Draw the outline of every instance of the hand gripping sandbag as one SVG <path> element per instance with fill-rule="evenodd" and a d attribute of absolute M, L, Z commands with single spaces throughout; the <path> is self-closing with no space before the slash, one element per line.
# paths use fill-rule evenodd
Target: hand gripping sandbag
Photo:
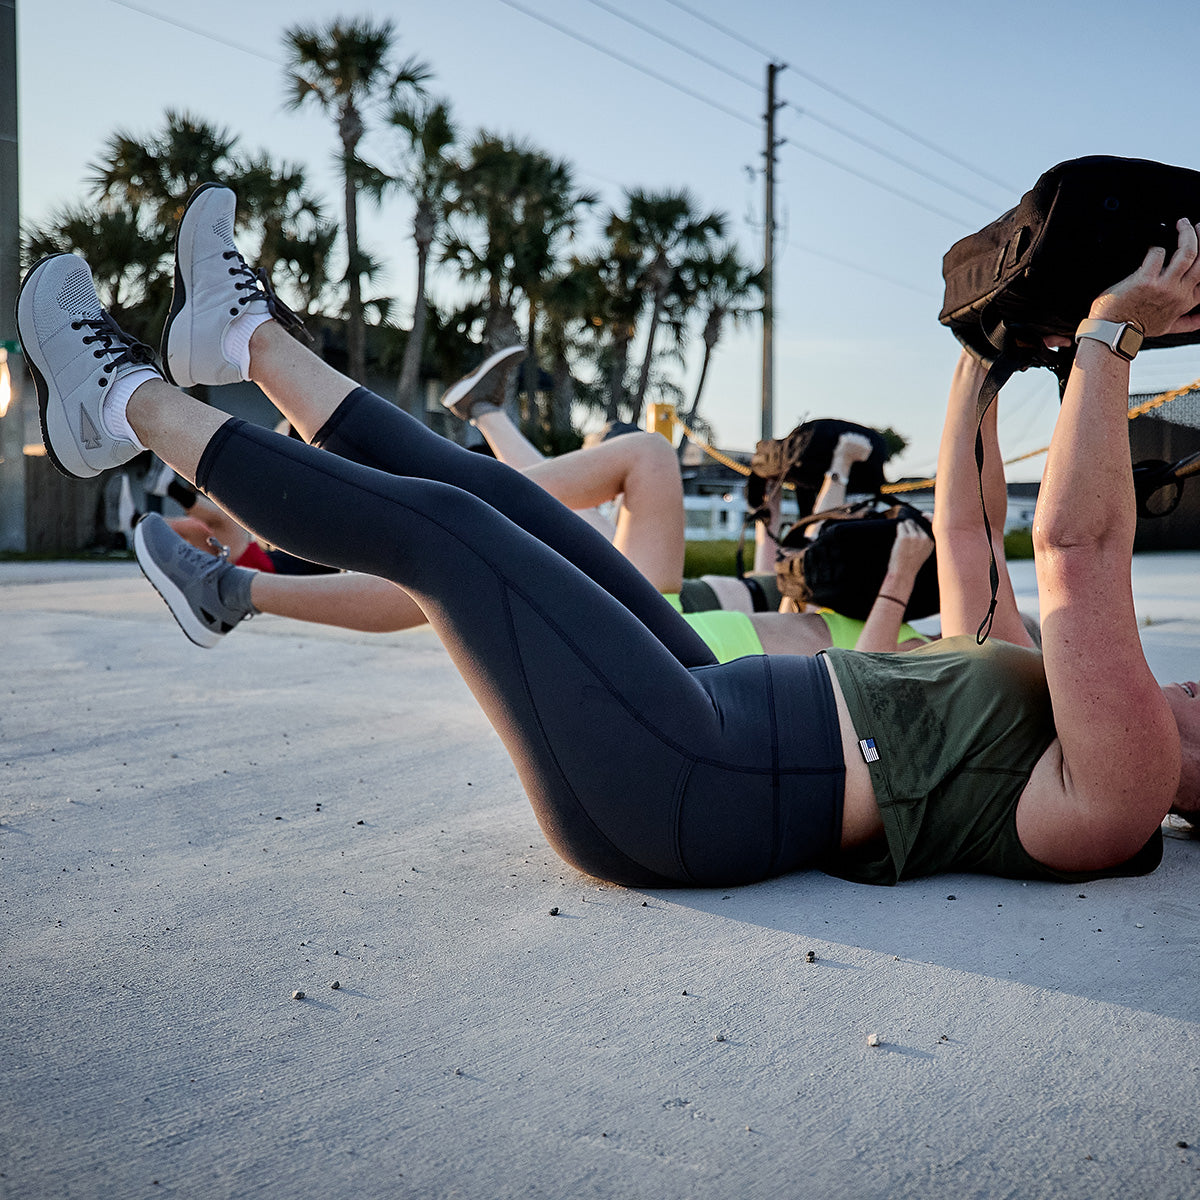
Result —
<path fill-rule="evenodd" d="M 747 481 L 746 496 L 748 506 L 755 511 L 763 506 L 771 484 L 778 487 L 787 482 L 795 486 L 802 514 L 809 511 L 832 461 L 833 453 L 842 434 L 851 433 L 864 437 L 872 444 L 869 456 L 851 467 L 847 487 L 848 492 L 856 494 L 878 494 L 884 483 L 883 464 L 888 454 L 887 442 L 879 431 L 849 421 L 833 418 L 822 418 L 806 421 L 795 428 L 784 438 L 759 441 L 750 464 L 751 474 Z"/>
<path fill-rule="evenodd" d="M 1176 222 L 1182 217 L 1200 221 L 1200 172 L 1147 160 L 1092 156 L 1062 162 L 1043 174 L 1018 205 L 976 233 L 955 243 L 943 258 L 944 300 L 939 318 L 967 349 L 990 365 L 976 404 L 979 424 L 997 393 L 1013 373 L 1035 365 L 1052 368 L 1064 390 L 1075 354 L 1074 333 L 1097 296 L 1138 269 L 1151 245 L 1162 245 L 1170 255 L 1177 243 Z M 1200 332 L 1145 338 L 1144 349 L 1200 342 Z M 992 602 L 979 630 L 978 641 L 986 640 L 995 607 L 999 573 L 991 557 Z M 1069 348 L 1049 349 L 1043 343 L 1048 334 L 1072 339 Z M 976 450 L 982 504 L 982 436 L 977 433 Z M 985 510 L 984 521 L 990 547 L 990 533 Z"/>
<path fill-rule="evenodd" d="M 1170 254 L 1176 246 L 1176 222 L 1182 217 L 1200 221 L 1200 172 L 1147 160 L 1092 156 L 1062 162 L 1044 173 L 1013 209 L 950 248 L 943 259 L 944 299 L 939 318 L 966 347 L 985 360 L 993 360 L 1006 350 L 1024 361 L 1016 366 L 1045 365 L 1056 369 L 1060 360 L 1041 346 L 1044 335 L 1072 337 L 1098 294 L 1135 271 L 1152 245 L 1163 245 Z M 1200 332 L 1147 338 L 1144 347 L 1181 345 L 1200 341 Z"/>
<path fill-rule="evenodd" d="M 867 619 L 884 580 L 899 522 L 915 520 L 932 540 L 933 530 L 924 514 L 905 502 L 891 503 L 877 498 L 809 515 L 793 524 L 780 540 L 776 569 L 781 594 L 861 620 Z M 935 550 L 919 571 L 903 617 L 908 621 L 937 614 L 940 607 Z M 820 524 L 816 534 L 810 534 L 811 527 Z"/>

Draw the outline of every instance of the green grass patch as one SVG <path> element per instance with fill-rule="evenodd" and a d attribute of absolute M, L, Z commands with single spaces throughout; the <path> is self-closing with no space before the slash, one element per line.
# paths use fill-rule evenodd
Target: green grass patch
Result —
<path fill-rule="evenodd" d="M 1028 529 L 1013 531 L 1004 535 L 1005 556 L 1007 560 L 1033 559 L 1032 532 Z"/>
<path fill-rule="evenodd" d="M 733 539 L 706 541 L 691 541 L 686 543 L 684 573 L 685 578 L 695 578 L 705 574 L 736 576 L 736 555 L 737 541 Z M 753 567 L 754 543 L 751 537 L 746 543 L 745 552 L 747 571 Z"/>

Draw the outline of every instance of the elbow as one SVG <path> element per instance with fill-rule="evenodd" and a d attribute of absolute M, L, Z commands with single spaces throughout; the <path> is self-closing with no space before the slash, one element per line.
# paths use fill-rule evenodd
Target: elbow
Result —
<path fill-rule="evenodd" d="M 1098 554 L 1114 549 L 1132 551 L 1136 522 L 1119 518 L 1104 521 L 1098 520 L 1088 514 L 1072 514 L 1068 516 L 1046 517 L 1039 513 L 1035 517 L 1032 532 L 1032 540 L 1035 557 L 1047 554 Z"/>

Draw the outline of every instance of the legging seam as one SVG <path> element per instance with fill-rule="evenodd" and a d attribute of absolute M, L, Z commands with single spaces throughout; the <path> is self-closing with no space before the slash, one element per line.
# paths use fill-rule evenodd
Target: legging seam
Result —
<path fill-rule="evenodd" d="M 643 869 L 657 875 L 661 874 L 637 859 L 625 848 L 618 844 L 597 825 L 572 784 L 546 731 L 536 704 L 523 660 L 518 655 L 517 660 L 523 692 L 539 735 L 554 766 L 561 783 L 573 800 L 579 813 L 585 820 L 595 836 L 614 851 Z M 511 645 L 517 645 L 515 622 L 509 598 L 511 589 L 506 581 L 502 590 L 502 605 Z"/>
<path fill-rule="evenodd" d="M 772 851 L 770 863 L 770 874 L 776 874 L 781 847 L 781 785 L 779 771 L 779 740 L 773 676 L 769 656 L 763 656 L 762 661 L 769 721 L 772 779 Z"/>
<path fill-rule="evenodd" d="M 686 790 L 696 763 L 695 758 L 685 758 L 681 763 L 675 790 L 673 811 L 671 821 L 671 830 L 672 834 L 671 845 L 677 869 L 690 883 L 695 883 L 694 879 L 686 864 L 682 848 L 682 816 Z"/>

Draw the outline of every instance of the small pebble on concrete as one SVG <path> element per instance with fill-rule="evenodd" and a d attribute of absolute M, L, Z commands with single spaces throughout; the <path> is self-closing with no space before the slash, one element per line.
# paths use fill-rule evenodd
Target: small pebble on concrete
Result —
<path fill-rule="evenodd" d="M 292 994 L 292 998 L 295 1000 L 304 1000 L 307 994 L 302 990 L 295 990 Z"/>
<path fill-rule="evenodd" d="M 882 1045 L 882 1040 L 877 1033 L 872 1033 L 868 1035 L 867 1042 L 868 1046 L 873 1047 L 878 1047 Z"/>

